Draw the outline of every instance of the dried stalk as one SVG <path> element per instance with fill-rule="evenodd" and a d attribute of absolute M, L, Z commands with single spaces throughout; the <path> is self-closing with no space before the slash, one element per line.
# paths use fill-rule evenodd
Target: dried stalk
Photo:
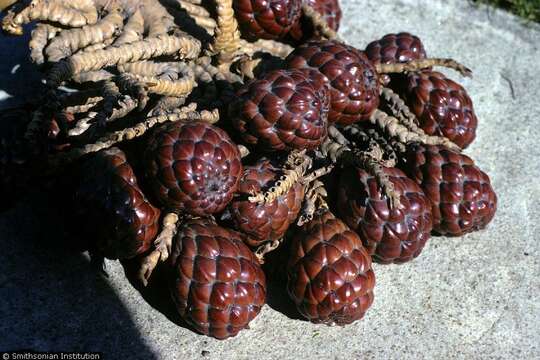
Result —
<path fill-rule="evenodd" d="M 163 262 L 167 260 L 171 251 L 173 238 L 177 231 L 177 225 L 179 218 L 176 213 L 167 213 L 163 219 L 161 232 L 158 235 L 154 242 L 154 250 L 148 255 L 143 258 L 139 272 L 139 279 L 145 287 L 146 286 L 150 277 L 158 262 Z"/>
<path fill-rule="evenodd" d="M 311 6 L 306 3 L 302 3 L 302 8 L 303 16 L 310 20 L 312 23 L 314 28 L 324 37 L 328 39 L 337 39 L 338 37 L 337 33 L 332 29 L 329 26 L 320 13 L 319 13 Z"/>
<path fill-rule="evenodd" d="M 97 22 L 98 16 L 97 10 L 92 0 L 79 0 L 75 1 L 63 0 L 33 0 L 30 4 L 17 14 L 10 12 L 4 18 L 2 22 L 2 27 L 4 31 L 14 35 L 23 35 L 23 25 L 27 24 L 33 21 L 46 21 L 55 22 L 70 27 L 81 27 L 85 25 L 94 24 Z"/>
<path fill-rule="evenodd" d="M 63 153 L 51 157 L 50 161 L 54 166 L 65 162 L 69 162 L 88 154 L 108 148 L 118 143 L 136 138 L 144 135 L 147 131 L 155 126 L 166 122 L 189 121 L 204 121 L 210 123 L 215 123 L 220 119 L 216 109 L 212 112 L 203 110 L 199 112 L 193 110 L 196 106 L 190 105 L 186 107 L 186 111 L 166 114 L 147 118 L 146 120 L 132 127 L 126 128 L 112 133 L 100 139 L 96 142 L 92 144 L 87 144 L 79 148 L 75 148 Z"/>
<path fill-rule="evenodd" d="M 119 37 L 114 40 L 113 45 L 118 46 L 132 43 L 137 42 L 143 39 L 144 27 L 144 19 L 140 10 L 138 8 L 129 18 L 122 32 Z"/>
<path fill-rule="evenodd" d="M 401 124 L 405 126 L 410 130 L 418 133 L 420 129 L 418 125 L 418 121 L 417 117 L 413 114 L 400 96 L 391 89 L 386 87 L 382 87 L 381 92 L 381 97 L 385 100 L 393 115 L 399 120 Z"/>
<path fill-rule="evenodd" d="M 400 195 L 396 192 L 393 184 L 385 173 L 383 167 L 381 159 L 382 155 L 382 151 L 379 151 L 379 154 L 375 155 L 374 152 L 365 152 L 350 148 L 347 146 L 339 144 L 327 138 L 321 146 L 321 149 L 324 155 L 328 157 L 334 162 L 339 162 L 346 165 L 362 168 L 375 177 L 382 190 L 389 200 L 391 208 L 399 208 L 400 204 Z"/>
<path fill-rule="evenodd" d="M 238 28 L 238 24 L 234 15 L 233 5 L 232 7 L 233 0 L 216 0 L 218 20 L 217 21 L 218 25 L 214 42 L 212 45 L 212 50 L 219 55 L 220 64 L 231 64 L 237 54 L 237 51 L 241 48 L 240 36 L 240 32 Z"/>
<path fill-rule="evenodd" d="M 283 239 L 276 239 L 278 240 L 269 241 L 260 246 L 256 249 L 254 253 L 259 263 L 260 264 L 264 264 L 265 260 L 265 256 L 266 254 L 271 252 L 278 248 L 283 242 Z"/>
<path fill-rule="evenodd" d="M 324 208 L 329 209 L 328 205 L 325 199 L 328 195 L 323 183 L 317 180 L 316 179 L 309 187 L 306 193 L 300 216 L 297 221 L 297 225 L 301 226 L 307 223 L 312 220 L 315 212 L 319 209 Z"/>
<path fill-rule="evenodd" d="M 285 166 L 284 173 L 276 183 L 266 192 L 257 194 L 248 198 L 249 202 L 264 203 L 269 203 L 288 192 L 295 184 L 302 180 L 307 171 L 312 166 L 312 159 L 304 153 L 306 152 L 304 151 L 293 150 L 290 154 Z"/>
<path fill-rule="evenodd" d="M 55 36 L 61 29 L 55 26 L 45 23 L 40 23 L 36 25 L 36 27 L 31 34 L 31 39 L 29 43 L 29 47 L 31 52 L 31 58 L 34 63 L 41 65 L 45 62 L 44 50 L 50 40 L 54 38 Z"/>
<path fill-rule="evenodd" d="M 378 127 L 391 137 L 399 139 L 403 143 L 418 142 L 429 145 L 442 145 L 457 151 L 462 151 L 458 146 L 448 139 L 444 137 L 433 136 L 425 134 L 420 128 L 418 132 L 413 132 L 399 122 L 399 120 L 394 117 L 388 115 L 382 111 L 377 109 L 370 118 L 370 122 Z"/>
<path fill-rule="evenodd" d="M 417 71 L 435 66 L 440 66 L 452 69 L 458 72 L 463 76 L 468 77 L 472 77 L 472 71 L 465 66 L 452 59 L 434 58 L 430 58 L 428 59 L 424 59 L 412 60 L 406 63 L 379 64 L 375 64 L 376 70 L 379 74 L 412 72 Z"/>
<path fill-rule="evenodd" d="M 70 56 L 79 50 L 93 44 L 101 44 L 106 40 L 111 38 L 123 28 L 123 17 L 121 8 L 115 7 L 110 10 L 109 14 L 95 24 L 85 26 L 81 28 L 77 29 L 64 30 L 52 40 L 45 50 L 49 62 L 56 62 L 66 57 Z"/>
<path fill-rule="evenodd" d="M 148 38 L 141 41 L 100 50 L 90 53 L 76 54 L 56 64 L 52 68 L 47 77 L 47 83 L 52 88 L 56 88 L 64 81 L 70 79 L 74 75 L 82 72 L 93 71 L 98 71 L 108 66 L 119 65 L 131 62 L 143 60 L 165 55 L 177 55 L 183 59 L 187 59 L 196 58 L 200 52 L 201 46 L 200 42 L 194 38 L 188 35 L 176 36 L 162 35 L 155 38 Z"/>

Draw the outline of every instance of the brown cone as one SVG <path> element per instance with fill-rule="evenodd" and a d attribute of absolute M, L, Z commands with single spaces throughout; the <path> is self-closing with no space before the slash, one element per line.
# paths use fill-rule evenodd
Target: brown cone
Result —
<path fill-rule="evenodd" d="M 462 86 L 440 73 L 432 71 L 424 71 L 419 73 L 412 73 L 408 75 L 408 82 L 403 94 L 411 110 L 417 117 L 423 130 L 429 135 L 445 136 L 461 148 L 465 148 L 475 140 L 478 121 L 474 111 L 472 100 Z"/>
<path fill-rule="evenodd" d="M 404 163 L 401 166 L 408 175 L 419 184 L 432 204 L 433 230 L 442 235 L 460 236 L 467 233 L 484 228 L 491 221 L 495 214 L 497 206 L 497 197 L 491 185 L 489 177 L 475 165 L 473 160 L 467 156 L 440 146 L 420 145 L 413 145 L 408 148 Z"/>
<path fill-rule="evenodd" d="M 284 37 L 294 25 L 298 23 L 301 15 L 301 0 L 233 0 L 233 6 L 235 15 L 240 27 L 243 36 L 250 40 L 267 39 L 278 39 Z"/>
<path fill-rule="evenodd" d="M 243 236 L 236 232 L 219 226 L 209 219 L 187 220 L 178 230 L 170 259 L 173 269 L 173 277 L 170 288 L 171 293 L 179 313 L 194 329 L 204 334 L 220 339 L 224 339 L 235 335 L 241 330 L 248 327 L 249 322 L 256 317 L 265 302 L 266 290 L 265 276 L 255 256 L 243 242 Z"/>
<path fill-rule="evenodd" d="M 425 59 L 427 55 L 422 41 L 416 36 L 406 32 L 394 34 L 388 34 L 378 40 L 371 42 L 366 48 L 365 52 L 367 56 L 375 65 L 380 64 L 404 63 L 412 60 Z M 397 83 L 403 83 L 406 77 L 404 74 L 383 74 L 381 77 L 385 85 L 391 82 L 395 85 Z"/>
<path fill-rule="evenodd" d="M 80 181 L 73 196 L 74 204 L 73 208 L 79 228 L 79 233 L 97 245 L 97 249 L 108 258 L 115 259 L 128 259 L 144 252 L 149 249 L 159 230 L 159 222 L 160 210 L 150 204 L 138 186 L 136 177 L 123 152 L 117 148 L 112 148 L 96 153 L 83 164 L 79 175 Z"/>
<path fill-rule="evenodd" d="M 310 69 L 317 70 L 325 76 L 330 90 L 330 111 L 328 117 L 329 121 L 345 125 L 368 120 L 379 104 L 379 83 L 376 71 L 372 64 L 363 52 L 334 40 L 326 40 L 324 41 L 311 41 L 295 49 L 286 59 L 287 67 L 291 69 Z"/>
<path fill-rule="evenodd" d="M 351 323 L 361 318 L 373 302 L 373 290 L 375 283 L 375 278 L 371 265 L 371 258 L 363 246 L 360 238 L 341 221 L 325 208 L 315 214 L 314 219 L 303 226 L 293 240 L 288 267 L 288 292 L 302 315 L 312 322 L 319 323 L 343 325 Z"/>
<path fill-rule="evenodd" d="M 247 241 L 250 246 L 257 246 L 267 241 L 277 240 L 282 238 L 292 222 L 296 219 L 301 208 L 304 192 L 304 186 L 299 183 L 294 184 L 287 193 L 268 203 L 251 202 L 246 198 L 267 190 L 281 175 L 281 170 L 272 165 L 269 160 L 263 159 L 256 164 L 246 168 L 237 193 L 238 197 L 232 201 L 230 206 L 232 218 L 236 228 L 248 235 Z"/>
<path fill-rule="evenodd" d="M 277 70 L 266 74 L 260 79 L 255 79 L 243 86 L 237 94 L 237 99 L 230 106 L 229 113 L 233 125 L 247 144 L 255 145 L 262 150 L 269 151 L 299 149 L 315 149 L 320 145 L 327 135 L 328 95 L 327 89 L 320 80 L 315 77 L 311 79 L 308 72 L 297 70 Z"/>
<path fill-rule="evenodd" d="M 391 208 L 389 201 L 381 190 L 376 178 L 362 169 L 349 168 L 341 174 L 337 202 L 340 218 L 359 234 L 367 250 L 373 257 L 376 262 L 387 264 L 392 263 L 403 263 L 411 260 L 419 255 L 429 237 L 432 229 L 431 204 L 418 185 L 397 168 L 383 168 L 385 173 L 394 186 L 394 190 L 399 194 L 400 208 Z"/>
<path fill-rule="evenodd" d="M 171 209 L 185 211 L 194 215 L 203 216 L 222 211 L 228 204 L 237 188 L 242 171 L 241 157 L 237 147 L 231 140 L 225 131 L 215 126 L 203 122 L 183 123 L 172 123 L 161 128 L 153 134 L 145 154 L 146 169 L 150 184 L 156 196 L 164 206 Z"/>

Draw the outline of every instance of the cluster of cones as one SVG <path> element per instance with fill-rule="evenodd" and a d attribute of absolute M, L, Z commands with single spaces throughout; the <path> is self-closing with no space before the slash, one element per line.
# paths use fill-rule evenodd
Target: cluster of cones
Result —
<path fill-rule="evenodd" d="M 212 4 L 193 0 L 80 0 L 35 0 L 15 2 L 3 22 L 3 30 L 20 35 L 23 23 L 38 21 L 30 42 L 32 59 L 44 71 L 48 90 L 37 107 L 2 113 L 2 154 L 3 193 L 11 195 L 45 177 L 64 192 L 71 225 L 94 255 L 115 259 L 136 259 L 142 285 L 152 281 L 152 272 L 162 270 L 167 274 L 169 290 L 180 315 L 198 332 L 221 339 L 237 335 L 256 316 L 265 303 L 268 280 L 284 285 L 300 313 L 314 323 L 345 325 L 361 318 L 373 302 L 375 279 L 372 263 L 401 264 L 417 258 L 432 234 L 458 236 L 484 228 L 495 215 L 497 200 L 488 176 L 461 151 L 474 140 L 478 123 L 470 97 L 462 86 L 432 68 L 442 65 L 470 77 L 470 69 L 450 59 L 429 59 L 420 38 L 408 33 L 390 34 L 360 50 L 344 43 L 336 35 L 342 13 L 336 0 L 219 0 Z M 60 85 L 74 86 L 78 92 L 62 93 Z M 266 276 L 261 264 L 277 249 L 266 263 Z"/>

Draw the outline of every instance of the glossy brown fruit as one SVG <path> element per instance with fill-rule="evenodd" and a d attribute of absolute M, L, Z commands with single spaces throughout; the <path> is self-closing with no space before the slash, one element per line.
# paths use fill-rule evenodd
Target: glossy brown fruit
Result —
<path fill-rule="evenodd" d="M 290 31 L 291 27 L 298 23 L 301 15 L 301 0 L 233 0 L 233 6 L 235 15 L 240 27 L 242 35 L 250 40 L 267 39 L 278 39 L 284 37 Z"/>
<path fill-rule="evenodd" d="M 419 255 L 429 237 L 432 229 L 431 204 L 419 186 L 405 175 L 402 171 L 396 168 L 384 168 L 385 173 L 393 184 L 395 190 L 400 196 L 401 207 L 391 209 L 389 201 L 378 184 L 376 178 L 362 169 L 348 168 L 341 174 L 338 190 L 338 197 L 337 204 L 340 218 L 358 233 L 364 245 L 375 261 L 381 263 L 403 263 L 411 260 Z"/>
<path fill-rule="evenodd" d="M 425 49 L 420 39 L 416 36 L 406 32 L 394 34 L 388 34 L 378 40 L 371 42 L 366 48 L 365 53 L 373 64 L 381 64 L 404 63 L 413 60 L 424 59 L 427 57 Z M 394 74 L 390 75 L 384 74 L 380 77 L 386 85 L 392 80 L 395 82 L 402 82 L 406 77 L 402 74 Z"/>
<path fill-rule="evenodd" d="M 260 79 L 254 79 L 242 87 L 237 94 L 237 99 L 230 105 L 229 112 L 232 123 L 247 144 L 255 145 L 261 149 L 269 151 L 299 149 L 314 149 L 320 145 L 327 135 L 328 98 L 328 93 L 321 77 L 310 79 L 309 72 L 297 70 L 277 70 L 268 73 Z"/>
<path fill-rule="evenodd" d="M 411 110 L 418 118 L 421 128 L 429 135 L 445 136 L 462 148 L 466 148 L 475 139 L 478 120 L 475 114 L 472 101 L 463 87 L 440 73 L 432 71 L 424 71 L 419 73 L 412 73 L 408 75 L 407 84 L 404 95 Z"/>
<path fill-rule="evenodd" d="M 330 111 L 328 117 L 329 121 L 341 124 L 351 124 L 356 122 L 368 120 L 379 104 L 379 83 L 377 74 L 372 64 L 362 51 L 333 40 L 325 40 L 323 41 L 311 41 L 295 49 L 286 59 L 287 67 L 294 69 L 301 69 L 305 68 L 317 70 L 325 76 L 330 89 Z"/>
<path fill-rule="evenodd" d="M 288 292 L 301 314 L 311 321 L 317 323 L 344 325 L 360 319 L 371 305 L 373 300 L 373 290 L 375 283 L 375 278 L 371 265 L 371 258 L 363 246 L 360 238 L 341 221 L 325 208 L 317 212 L 312 220 L 303 226 L 293 240 L 288 267 Z"/>
<path fill-rule="evenodd" d="M 184 123 L 172 123 L 161 128 L 153 134 L 145 155 L 146 169 L 152 189 L 163 206 L 201 216 L 212 214 L 223 210 L 229 202 L 237 188 L 242 171 L 241 158 L 237 147 L 231 140 L 225 131 L 212 125 L 202 122 Z"/>
<path fill-rule="evenodd" d="M 491 185 L 489 177 L 475 165 L 472 159 L 467 156 L 440 146 L 413 145 L 409 147 L 402 167 L 409 177 L 417 182 L 431 202 L 432 206 L 433 228 L 438 234 L 460 236 L 466 233 L 484 228 L 493 219 L 497 206 L 497 197 Z"/>
<path fill-rule="evenodd" d="M 342 16 L 342 12 L 338 0 L 305 0 L 304 2 L 310 6 L 321 15 L 331 29 L 335 31 L 338 31 Z M 315 34 L 315 30 L 312 24 L 312 21 L 302 16 L 297 24 L 292 27 L 288 35 L 298 44 L 302 43 L 313 38 Z"/>
<path fill-rule="evenodd" d="M 247 327 L 249 323 L 259 312 L 265 302 L 266 288 L 265 276 L 255 256 L 243 242 L 244 236 L 234 231 L 219 226 L 209 219 L 189 220 L 181 225 L 176 236 L 170 260 L 173 267 L 173 280 L 170 287 L 171 293 L 179 313 L 193 328 L 204 334 L 220 339 L 224 339 L 235 335 L 241 330 Z"/>
<path fill-rule="evenodd" d="M 250 202 L 247 198 L 261 192 L 266 191 L 283 175 L 281 170 L 272 165 L 269 160 L 263 159 L 256 164 L 246 168 L 237 193 L 238 197 L 231 202 L 231 216 L 236 228 L 248 235 L 248 245 L 257 246 L 264 242 L 282 239 L 289 227 L 296 219 L 300 211 L 304 194 L 304 186 L 297 182 L 288 192 L 269 203 L 262 204 Z"/>
<path fill-rule="evenodd" d="M 74 205 L 73 209 L 79 228 L 79 234 L 83 236 L 96 245 L 98 251 L 108 258 L 115 259 L 128 259 L 148 250 L 159 230 L 159 222 L 160 210 L 150 204 L 138 186 L 136 177 L 123 152 L 117 148 L 111 148 L 97 153 L 87 160 L 81 167 L 78 184 L 74 194 Z"/>

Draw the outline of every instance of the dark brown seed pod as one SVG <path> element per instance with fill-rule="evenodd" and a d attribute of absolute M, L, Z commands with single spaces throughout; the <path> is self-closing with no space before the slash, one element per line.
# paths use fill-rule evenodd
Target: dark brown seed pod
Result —
<path fill-rule="evenodd" d="M 316 70 L 323 74 L 330 89 L 330 111 L 328 117 L 329 121 L 345 125 L 367 120 L 379 105 L 379 81 L 375 68 L 363 52 L 334 40 L 325 41 L 311 41 L 295 49 L 286 59 L 287 67 L 293 69 L 299 69 L 306 68 Z"/>
<path fill-rule="evenodd" d="M 384 173 L 393 184 L 394 190 L 399 194 L 400 204 L 399 208 L 392 208 L 389 201 L 381 190 L 376 178 L 362 169 L 348 168 L 341 174 L 339 183 L 337 205 L 340 218 L 358 233 L 364 245 L 375 261 L 383 264 L 408 262 L 418 256 L 429 238 L 432 229 L 431 204 L 419 186 L 398 169 L 384 167 Z"/>
<path fill-rule="evenodd" d="M 238 197 L 231 202 L 230 206 L 232 219 L 236 228 L 248 235 L 247 241 L 250 246 L 260 246 L 263 242 L 281 239 L 291 224 L 297 217 L 301 208 L 304 195 L 304 186 L 298 182 L 292 186 L 288 192 L 267 203 L 250 202 L 247 197 L 266 191 L 282 174 L 280 169 L 272 165 L 268 159 L 261 159 L 254 166 L 246 167 L 237 192 Z"/>
<path fill-rule="evenodd" d="M 305 0 L 304 3 L 312 7 L 317 12 L 322 15 L 323 18 L 331 29 L 337 32 L 339 28 L 342 16 L 342 12 L 338 0 Z M 299 22 L 290 29 L 289 35 L 295 43 L 299 44 L 311 39 L 312 39 L 315 34 L 315 30 L 311 20 L 301 17 Z"/>
<path fill-rule="evenodd" d="M 366 48 L 365 53 L 374 65 L 381 64 L 404 63 L 413 60 L 423 59 L 427 58 L 426 52 L 422 41 L 416 36 L 406 32 L 394 34 L 388 34 L 378 40 L 371 42 Z M 384 74 L 380 77 L 385 84 L 389 84 L 391 80 L 394 82 L 402 82 L 406 77 L 402 74 Z"/>
<path fill-rule="evenodd" d="M 445 136 L 461 148 L 465 148 L 475 140 L 478 121 L 474 111 L 472 100 L 462 86 L 440 73 L 432 71 L 424 71 L 422 72 L 409 74 L 407 78 L 407 85 L 403 94 L 412 112 L 417 116 L 421 128 L 429 135 Z"/>
<path fill-rule="evenodd" d="M 209 219 L 197 219 L 187 221 L 179 227 L 170 259 L 173 269 L 173 277 L 170 288 L 178 312 L 194 329 L 204 334 L 220 339 L 224 339 L 235 335 L 241 330 L 247 327 L 250 321 L 256 317 L 265 302 L 266 288 L 265 276 L 255 256 L 243 242 L 244 236 L 239 233 L 219 226 Z"/>
<path fill-rule="evenodd" d="M 482 229 L 491 221 L 495 214 L 497 206 L 497 197 L 491 185 L 489 177 L 475 165 L 473 160 L 465 155 L 440 146 L 420 145 L 413 145 L 408 148 L 404 161 L 401 165 L 407 175 L 418 183 L 431 202 L 432 206 L 433 230 L 442 235 L 460 236 L 469 232 Z"/>
<path fill-rule="evenodd" d="M 241 157 L 237 147 L 231 140 L 225 131 L 212 125 L 202 122 L 191 123 L 172 123 L 161 128 L 153 134 L 145 154 L 146 169 L 154 194 L 164 206 L 174 210 L 186 211 L 191 214 L 200 216 L 209 215 L 223 210 L 231 199 L 238 186 L 238 182 L 242 173 Z"/>
<path fill-rule="evenodd" d="M 301 0 L 233 0 L 233 6 L 235 15 L 240 27 L 242 35 L 250 40 L 267 39 L 278 39 L 284 37 L 294 25 L 298 23 L 301 15 Z"/>
<path fill-rule="evenodd" d="M 150 204 L 139 187 L 134 173 L 123 152 L 117 148 L 111 148 L 98 152 L 81 165 L 79 180 L 73 198 L 73 207 L 80 234 L 87 238 L 90 243 L 95 244 L 98 251 L 108 258 L 113 259 L 126 259 L 131 258 L 148 250 L 157 234 L 159 229 L 160 210 Z"/>
<path fill-rule="evenodd" d="M 269 151 L 299 149 L 314 149 L 320 145 L 327 135 L 328 97 L 327 88 L 323 85 L 322 78 L 314 76 L 312 81 L 308 72 L 297 70 L 277 70 L 268 73 L 260 79 L 254 79 L 242 87 L 237 94 L 237 99 L 230 105 L 229 112 L 232 123 L 247 144 L 255 145 L 261 149 Z"/>
<path fill-rule="evenodd" d="M 293 240 L 288 267 L 288 292 L 301 314 L 311 321 L 317 323 L 345 325 L 361 318 L 373 302 L 373 290 L 375 283 L 375 277 L 371 265 L 371 258 L 363 246 L 361 239 L 340 220 L 334 217 L 332 213 L 325 208 L 315 213 L 313 220 L 303 226 Z"/>

